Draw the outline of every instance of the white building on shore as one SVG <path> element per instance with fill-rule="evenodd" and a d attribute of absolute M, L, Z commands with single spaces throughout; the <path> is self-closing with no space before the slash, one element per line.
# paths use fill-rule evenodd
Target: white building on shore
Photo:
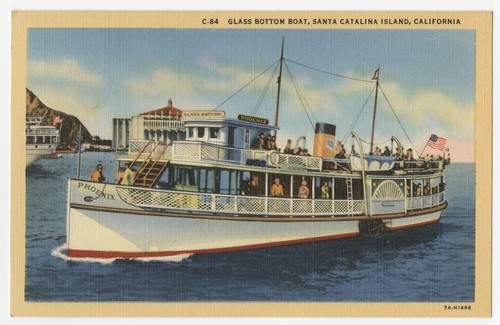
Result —
<path fill-rule="evenodd" d="M 131 119 L 123 118 L 113 118 L 113 132 L 112 145 L 113 149 L 123 149 L 128 148 L 129 139 L 130 131 L 130 125 Z"/>
<path fill-rule="evenodd" d="M 171 99 L 169 99 L 167 106 L 140 114 L 132 117 L 131 120 L 131 139 L 138 140 L 151 140 L 162 141 L 167 143 L 174 140 L 184 140 L 186 137 L 186 133 L 183 120 L 181 121 L 182 112 L 180 109 L 173 107 Z"/>
<path fill-rule="evenodd" d="M 169 98 L 167 106 L 133 116 L 129 119 L 123 118 L 113 118 L 113 149 L 128 148 L 129 140 L 151 140 L 162 141 L 168 143 L 174 140 L 186 140 L 186 132 L 183 120 L 181 122 L 182 110 L 172 106 L 172 100 Z"/>

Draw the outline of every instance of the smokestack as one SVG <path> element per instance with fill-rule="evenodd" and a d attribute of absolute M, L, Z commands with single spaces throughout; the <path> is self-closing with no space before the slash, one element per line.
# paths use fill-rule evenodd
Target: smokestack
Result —
<path fill-rule="evenodd" d="M 323 123 L 316 123 L 315 130 L 314 144 L 313 153 L 314 156 L 327 157 L 334 157 L 335 139 L 336 126 L 331 124 Z"/>

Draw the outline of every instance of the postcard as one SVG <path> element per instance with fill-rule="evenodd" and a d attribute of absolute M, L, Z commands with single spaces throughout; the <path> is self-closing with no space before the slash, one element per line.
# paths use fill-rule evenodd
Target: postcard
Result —
<path fill-rule="evenodd" d="M 12 180 L 11 253 L 11 312 L 13 316 L 326 317 L 491 317 L 492 51 L 492 12 L 366 12 L 126 11 L 16 11 L 12 13 Z"/>

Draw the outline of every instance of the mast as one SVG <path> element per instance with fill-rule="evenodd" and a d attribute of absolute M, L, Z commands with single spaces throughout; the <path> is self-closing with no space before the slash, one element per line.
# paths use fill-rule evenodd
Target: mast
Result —
<path fill-rule="evenodd" d="M 277 83 L 278 81 L 277 98 L 276 102 L 275 119 L 275 126 L 278 126 L 279 109 L 280 99 L 281 82 L 282 74 L 282 70 L 284 58 L 284 37 L 285 39 L 284 35 L 282 41 L 281 55 L 280 60 L 279 73 Z"/>
<path fill-rule="evenodd" d="M 374 106 L 372 123 L 371 138 L 370 145 L 370 149 L 369 153 L 372 154 L 373 152 L 374 137 L 375 125 L 376 116 L 377 104 L 378 93 L 379 83 L 379 74 L 380 66 L 378 66 L 377 70 L 376 70 L 372 79 L 372 80 L 376 80 L 376 88 Z"/>

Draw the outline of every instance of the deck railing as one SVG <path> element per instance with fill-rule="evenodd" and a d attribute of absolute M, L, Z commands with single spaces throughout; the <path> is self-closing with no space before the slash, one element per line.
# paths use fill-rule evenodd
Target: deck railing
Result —
<path fill-rule="evenodd" d="M 234 164 L 243 165 L 251 164 L 261 166 L 267 166 L 292 169 L 297 168 L 319 171 L 325 169 L 337 171 L 350 171 L 350 159 L 345 159 L 327 158 L 286 154 L 275 151 L 252 149 L 233 148 L 209 143 L 189 141 L 174 141 L 170 149 L 165 152 L 165 158 L 177 160 L 196 161 L 217 161 Z M 399 170 L 404 169 L 408 171 L 429 170 L 443 170 L 443 160 L 437 160 L 435 161 L 393 161 L 394 166 L 393 170 Z M 129 145 L 129 154 L 138 154 L 146 146 L 144 152 L 147 153 L 154 148 L 154 141 L 146 140 L 130 140 Z"/>
<path fill-rule="evenodd" d="M 209 213 L 269 216 L 303 217 L 326 216 L 333 217 L 337 216 L 358 215 L 364 213 L 364 205 L 362 200 L 331 200 L 265 197 L 241 196 L 207 193 L 197 193 L 177 191 L 133 188 L 118 186 L 117 193 L 127 203 L 139 207 L 149 209 L 204 212 Z"/>
<path fill-rule="evenodd" d="M 280 216 L 294 217 L 349 216 L 364 214 L 364 205 L 363 200 L 306 199 L 275 197 L 262 197 L 190 192 L 127 187 L 117 186 L 117 193 L 127 203 L 142 208 L 163 210 L 188 211 L 237 215 Z M 407 198 L 408 210 L 415 210 L 437 206 L 444 202 L 444 192 L 425 196 Z"/>
<path fill-rule="evenodd" d="M 244 165 L 253 163 L 260 160 L 260 166 L 268 166 L 281 167 L 293 165 L 296 166 L 301 166 L 306 169 L 315 170 L 321 170 L 322 166 L 322 158 L 318 157 L 290 155 L 271 151 L 252 149 L 231 148 L 217 145 L 198 142 L 180 141 L 175 141 L 172 147 L 171 158 L 175 160 L 202 161 L 220 161 L 224 162 Z"/>
<path fill-rule="evenodd" d="M 407 200 L 407 204 L 408 210 L 413 210 L 427 208 L 436 206 L 444 202 L 445 201 L 444 192 L 440 192 L 442 193 L 439 193 L 428 195 L 412 197 L 408 197 Z"/>

